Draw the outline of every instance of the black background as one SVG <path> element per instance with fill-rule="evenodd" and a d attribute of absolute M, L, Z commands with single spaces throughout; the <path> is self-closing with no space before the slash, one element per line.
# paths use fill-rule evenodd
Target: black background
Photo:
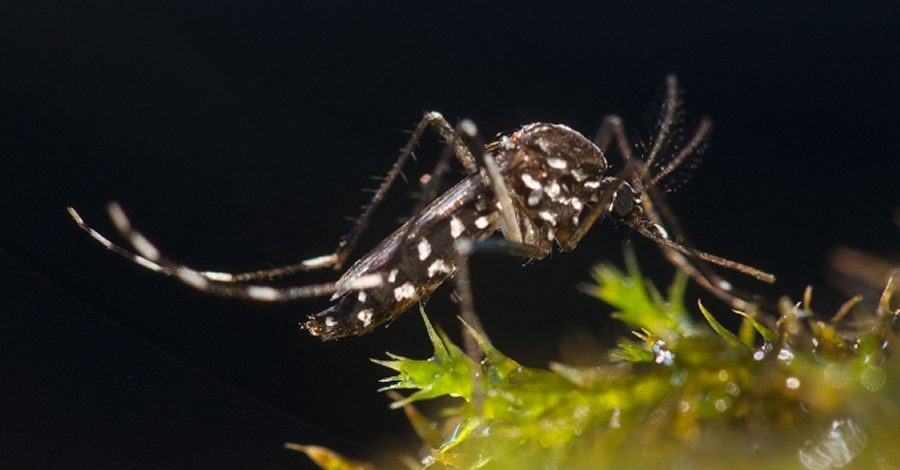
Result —
<path fill-rule="evenodd" d="M 64 208 L 73 204 L 100 232 L 115 235 L 103 209 L 107 200 L 119 200 L 135 223 L 171 257 L 200 268 L 238 271 L 285 264 L 330 252 L 368 196 L 360 191 L 386 172 L 423 110 L 438 110 L 453 121 L 471 117 L 487 137 L 535 121 L 562 122 L 590 136 L 606 114 L 617 113 L 644 136 L 667 73 L 678 73 L 690 117 L 711 116 L 716 126 L 710 151 L 669 201 L 699 248 L 774 272 L 780 281 L 772 288 L 730 273 L 734 283 L 772 298 L 814 285 L 818 310 L 828 314 L 845 298 L 827 287 L 822 277 L 828 248 L 843 244 L 882 254 L 900 246 L 891 213 L 900 205 L 898 129 L 898 11 L 886 2 L 597 2 L 597 6 L 496 5 L 418 2 L 383 7 L 379 2 L 333 2 L 327 7 L 306 7 L 297 2 L 37 2 L 6 2 L 0 14 L 0 382 L 0 467 L 12 468 L 306 468 L 304 457 L 281 448 L 285 440 L 326 445 L 358 457 L 384 451 L 383 436 L 410 437 L 402 417 L 375 388 L 387 371 L 367 361 L 389 351 L 420 358 L 430 351 L 419 319 L 412 313 L 364 338 L 322 343 L 297 329 L 297 322 L 328 304 L 323 301 L 268 305 L 214 298 L 136 266 L 103 249 L 75 227 Z M 620 258 L 622 240 L 635 244 L 645 270 L 664 285 L 672 274 L 653 246 L 623 228 L 601 223 L 576 251 L 523 267 L 520 259 L 480 256 L 472 263 L 477 309 L 499 348 L 533 367 L 556 358 L 565 333 L 584 327 L 606 342 L 626 331 L 608 320 L 608 309 L 574 290 L 600 258 Z M 369 248 L 409 212 L 412 185 L 397 189 L 363 244 Z M 456 335 L 455 310 L 444 289 L 428 304 L 432 318 Z M 430 169 L 438 149 L 431 138 L 407 173 L 412 179 Z M 337 272 L 300 277 L 298 283 L 335 279 Z M 727 319 L 727 307 L 708 299 L 707 305 Z M 706 295 L 694 288 L 688 298 Z"/>

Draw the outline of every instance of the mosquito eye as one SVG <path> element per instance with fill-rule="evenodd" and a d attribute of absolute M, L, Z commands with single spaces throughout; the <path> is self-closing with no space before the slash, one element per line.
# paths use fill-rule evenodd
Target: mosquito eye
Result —
<path fill-rule="evenodd" d="M 634 207 L 634 191 L 629 184 L 623 183 L 617 190 L 614 197 L 612 208 L 615 215 L 622 217 L 630 213 Z"/>

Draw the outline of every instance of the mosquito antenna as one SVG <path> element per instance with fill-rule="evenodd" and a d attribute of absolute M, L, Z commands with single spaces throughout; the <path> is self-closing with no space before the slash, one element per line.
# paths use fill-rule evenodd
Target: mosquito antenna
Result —
<path fill-rule="evenodd" d="M 666 98 L 662 108 L 658 126 L 658 131 L 653 141 L 651 149 L 646 158 L 645 165 L 650 169 L 658 157 L 660 152 L 668 142 L 674 124 L 676 120 L 676 114 L 679 108 L 678 95 L 679 93 L 677 79 L 673 74 L 666 77 Z"/>
<path fill-rule="evenodd" d="M 690 140 L 667 165 L 654 175 L 648 186 L 652 186 L 681 165 L 686 158 L 691 155 L 699 149 L 709 137 L 712 129 L 712 121 L 708 118 L 703 118 L 693 136 Z"/>

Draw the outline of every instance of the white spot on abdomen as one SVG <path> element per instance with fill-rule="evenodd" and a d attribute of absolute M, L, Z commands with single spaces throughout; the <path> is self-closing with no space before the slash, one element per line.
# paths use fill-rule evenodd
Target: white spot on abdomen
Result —
<path fill-rule="evenodd" d="M 371 323 L 373 314 L 373 309 L 365 309 L 360 311 L 359 311 L 357 315 L 357 319 L 362 323 L 364 327 L 368 327 Z"/>
<path fill-rule="evenodd" d="M 397 301 L 413 298 L 415 297 L 415 289 L 411 282 L 407 282 L 402 285 L 394 289 L 394 296 Z"/>
<path fill-rule="evenodd" d="M 420 261 L 423 261 L 429 257 L 432 251 L 431 245 L 428 241 L 424 238 L 419 241 L 417 248 L 418 248 L 418 256 Z"/>
<path fill-rule="evenodd" d="M 447 274 L 452 271 L 452 267 L 444 261 L 439 259 L 431 263 L 427 270 L 427 274 L 429 278 L 433 277 L 438 273 L 443 273 Z"/>
<path fill-rule="evenodd" d="M 450 224 L 450 229 L 451 237 L 455 239 L 459 237 L 464 231 L 464 225 L 456 215 L 451 217 Z"/>

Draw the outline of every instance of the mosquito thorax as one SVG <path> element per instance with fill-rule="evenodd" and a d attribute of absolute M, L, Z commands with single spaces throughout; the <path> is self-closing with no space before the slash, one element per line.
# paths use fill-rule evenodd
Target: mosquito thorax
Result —
<path fill-rule="evenodd" d="M 566 126 L 557 124 L 532 123 L 489 147 L 497 160 L 504 163 L 509 168 L 505 180 L 516 205 L 525 243 L 549 249 L 552 241 L 565 239 L 579 224 L 579 217 L 585 205 L 596 193 L 600 187 L 603 175 L 607 168 L 607 162 L 601 150 L 582 134 Z"/>

